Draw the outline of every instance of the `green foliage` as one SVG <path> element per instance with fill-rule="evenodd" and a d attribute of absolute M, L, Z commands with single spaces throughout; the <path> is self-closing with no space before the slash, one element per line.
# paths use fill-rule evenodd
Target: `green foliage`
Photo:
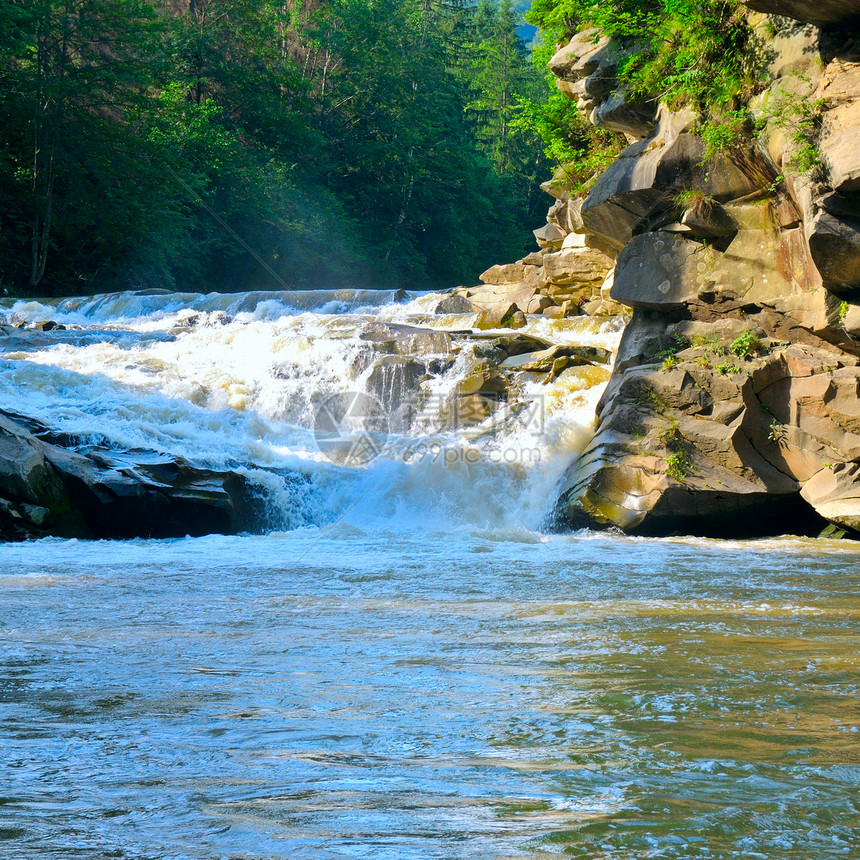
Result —
<path fill-rule="evenodd" d="M 662 403 L 659 395 L 652 385 L 646 382 L 642 382 L 637 384 L 633 392 L 633 399 L 636 406 L 641 409 L 650 409 L 660 407 Z"/>
<path fill-rule="evenodd" d="M 741 358 L 760 353 L 765 350 L 761 341 L 752 330 L 741 333 L 730 345 L 730 350 L 736 355 Z"/>
<path fill-rule="evenodd" d="M 455 0 L 331 0 L 321 5 L 278 0 L 52 0 L 5 0 L 0 12 L 0 288 L 19 294 L 90 292 L 131 286 L 233 289 L 351 285 L 426 286 L 472 281 L 490 262 L 518 257 L 531 243 L 540 199 L 535 190 L 547 171 L 537 136 L 513 122 L 520 98 L 541 104 L 540 74 L 530 66 L 509 5 L 469 7 Z"/>
<path fill-rule="evenodd" d="M 811 98 L 814 85 L 808 77 L 795 72 L 794 77 L 800 84 L 800 89 L 806 92 L 795 92 L 796 87 L 789 88 L 782 86 L 771 96 L 758 122 L 759 129 L 771 125 L 784 131 L 786 135 L 793 145 L 793 151 L 788 164 L 797 173 L 808 175 L 815 179 L 823 179 L 825 167 L 818 145 L 825 100 Z"/>
<path fill-rule="evenodd" d="M 663 340 L 661 347 L 656 353 L 656 358 L 662 358 L 661 370 L 666 371 L 670 370 L 681 363 L 676 353 L 690 346 L 690 341 L 683 335 L 678 332 L 674 332 L 669 338 Z"/>
<path fill-rule="evenodd" d="M 673 452 L 665 458 L 667 473 L 671 477 L 680 482 L 684 482 L 688 476 L 692 473 L 694 464 L 692 458 L 691 446 L 683 435 L 674 420 L 670 426 L 659 433 L 658 437 L 662 444 Z"/>
<path fill-rule="evenodd" d="M 676 480 L 680 482 L 684 482 L 692 470 L 693 464 L 684 451 L 679 451 L 672 454 L 666 458 L 667 473 Z"/>
<path fill-rule="evenodd" d="M 725 355 L 726 351 L 718 336 L 713 335 L 695 335 L 692 339 L 692 345 L 698 348 L 702 348 L 713 355 L 718 356 Z"/>
<path fill-rule="evenodd" d="M 762 89 L 766 75 L 766 54 L 746 24 L 740 0 L 541 0 L 534 0 L 526 19 L 540 28 L 545 54 L 551 53 L 553 46 L 567 40 L 573 32 L 591 25 L 613 38 L 623 53 L 617 69 L 618 82 L 632 100 L 667 102 L 672 109 L 690 105 L 700 116 L 700 130 L 710 153 L 730 147 L 753 131 L 753 124 L 745 106 L 750 96 Z"/>
<path fill-rule="evenodd" d="M 689 340 L 685 336 L 678 332 L 673 332 L 669 337 L 662 340 L 662 343 L 656 354 L 659 357 L 672 357 L 678 352 L 689 347 L 691 345 Z"/>
<path fill-rule="evenodd" d="M 748 110 L 744 107 L 733 110 L 720 111 L 710 114 L 706 120 L 701 123 L 699 130 L 706 147 L 705 154 L 706 158 L 727 150 L 739 143 L 742 139 L 750 137 L 753 129 L 753 122 Z"/>
<path fill-rule="evenodd" d="M 682 190 L 675 195 L 674 202 L 680 208 L 685 210 L 695 208 L 712 199 L 700 191 L 694 190 Z"/>
<path fill-rule="evenodd" d="M 544 143 L 544 153 L 550 161 L 562 167 L 566 188 L 576 193 L 587 191 L 596 178 L 611 164 L 627 143 L 623 135 L 599 129 L 592 125 L 577 110 L 570 100 L 553 87 L 545 101 L 524 99 L 516 106 L 512 122 L 517 128 L 534 131 Z"/>
<path fill-rule="evenodd" d="M 838 319 L 839 319 L 839 325 L 844 326 L 845 320 L 848 312 L 849 306 L 847 300 L 842 300 L 840 303 Z"/>
<path fill-rule="evenodd" d="M 736 365 L 729 365 L 722 363 L 724 364 L 715 365 L 714 368 L 720 375 L 725 375 L 739 373 L 743 372 L 742 368 Z"/>

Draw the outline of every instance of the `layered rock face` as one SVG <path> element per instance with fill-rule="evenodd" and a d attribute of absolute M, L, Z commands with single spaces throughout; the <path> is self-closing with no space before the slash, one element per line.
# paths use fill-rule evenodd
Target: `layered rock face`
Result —
<path fill-rule="evenodd" d="M 583 199 L 569 199 L 559 182 L 550 186 L 566 229 L 577 233 L 577 249 L 604 255 L 592 283 L 614 263 L 614 281 L 604 301 L 632 308 L 611 380 L 598 407 L 596 436 L 566 477 L 557 509 L 560 522 L 569 526 L 616 526 L 633 533 L 759 534 L 818 530 L 829 522 L 841 529 L 860 531 L 860 45 L 853 2 L 769 4 L 757 0 L 749 6 L 795 16 L 799 21 L 749 13 L 770 66 L 771 85 L 751 106 L 764 130 L 756 142 L 709 158 L 690 114 L 625 103 L 625 94 L 606 83 L 616 61 L 614 46 L 593 31 L 577 34 L 550 62 L 560 86 L 596 124 L 625 132 L 630 143 Z M 548 246 L 542 251 L 537 283 L 553 283 L 555 256 L 565 251 Z"/>
<path fill-rule="evenodd" d="M 198 469 L 182 461 L 150 452 L 113 452 L 106 449 L 81 453 L 65 446 L 67 440 L 55 438 L 50 430 L 32 419 L 0 411 L 0 541 L 50 536 L 92 538 L 178 537 L 214 533 L 234 533 L 257 527 L 266 518 L 263 502 L 242 474 Z"/>

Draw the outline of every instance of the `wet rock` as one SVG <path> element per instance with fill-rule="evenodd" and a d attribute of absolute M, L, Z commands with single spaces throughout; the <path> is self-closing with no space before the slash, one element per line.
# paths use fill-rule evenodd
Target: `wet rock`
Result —
<path fill-rule="evenodd" d="M 129 455 L 117 468 L 115 452 L 84 454 L 42 441 L 11 416 L 0 414 L 0 539 L 15 540 L 51 535 L 90 538 L 175 537 L 266 528 L 269 522 L 259 491 L 249 486 L 246 476 L 197 468 L 181 461 Z"/>
<path fill-rule="evenodd" d="M 391 414 L 400 406 L 407 402 L 417 389 L 420 382 L 428 375 L 428 366 L 426 362 L 414 358 L 398 355 L 383 355 L 376 360 L 366 382 L 366 389 L 380 399 Z"/>
<path fill-rule="evenodd" d="M 459 295 L 448 296 L 438 303 L 435 309 L 435 313 L 440 314 L 466 314 L 475 312 L 475 308 L 471 302 L 463 296 Z"/>
<path fill-rule="evenodd" d="M 408 355 L 416 354 L 431 355 L 445 354 L 451 351 L 452 345 L 451 337 L 446 332 L 392 323 L 374 322 L 367 326 L 359 335 L 360 339 L 372 345 L 377 351 Z"/>
<path fill-rule="evenodd" d="M 58 534 L 69 537 L 86 536 L 87 530 L 82 518 L 68 505 L 62 477 L 45 456 L 45 446 L 26 429 L 6 416 L 0 414 L 0 497 L 4 501 L 0 513 L 0 537 L 7 539 L 44 536 L 49 526 L 54 525 Z M 37 509 L 46 512 L 35 517 L 31 513 Z"/>
<path fill-rule="evenodd" d="M 605 364 L 610 361 L 611 355 L 609 351 L 600 347 L 586 346 L 554 345 L 542 350 L 513 356 L 502 362 L 501 367 L 539 373 L 547 373 L 553 370 L 559 360 L 564 358 L 563 367 L 578 366 L 585 364 Z"/>
<path fill-rule="evenodd" d="M 485 337 L 481 339 L 486 343 L 504 352 L 505 357 L 514 356 L 549 348 L 551 345 L 548 341 L 526 333 L 512 333 L 499 336 Z"/>
<path fill-rule="evenodd" d="M 808 480 L 801 491 L 802 497 L 828 521 L 851 530 L 855 533 L 860 532 L 860 464 L 852 463 L 825 468 Z"/>
<path fill-rule="evenodd" d="M 509 324 L 515 313 L 521 312 L 515 303 L 507 302 L 502 302 L 487 309 L 481 312 L 475 323 L 475 327 L 482 330 L 503 328 Z"/>
<path fill-rule="evenodd" d="M 490 397 L 502 398 L 507 396 L 507 384 L 504 378 L 492 368 L 486 365 L 479 365 L 457 385 L 457 393 L 462 396 L 466 395 L 479 394 Z"/>
<path fill-rule="evenodd" d="M 547 308 L 542 312 L 543 316 L 549 319 L 561 319 L 569 315 L 569 311 L 564 306 L 554 305 Z"/>

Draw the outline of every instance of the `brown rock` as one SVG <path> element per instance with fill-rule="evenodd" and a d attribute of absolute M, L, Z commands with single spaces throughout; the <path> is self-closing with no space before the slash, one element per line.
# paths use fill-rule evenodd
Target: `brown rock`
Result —
<path fill-rule="evenodd" d="M 613 261 L 600 252 L 587 248 L 572 248 L 544 255 L 544 275 L 551 284 L 561 285 L 602 282 L 608 272 L 613 266 Z"/>
<path fill-rule="evenodd" d="M 860 463 L 851 463 L 832 467 L 826 467 L 805 483 L 801 491 L 802 496 L 822 517 L 834 523 L 860 533 Z"/>
<path fill-rule="evenodd" d="M 526 283 L 537 283 L 539 279 L 539 266 L 528 265 L 523 262 L 514 262 L 516 263 L 494 265 L 480 275 L 480 279 L 484 284 L 499 285 L 504 285 Z"/>
<path fill-rule="evenodd" d="M 849 291 L 860 286 L 860 223 L 837 218 L 824 210 L 820 210 L 807 222 L 806 229 L 810 253 L 826 287 L 835 292 Z"/>
<path fill-rule="evenodd" d="M 549 249 L 554 250 L 560 248 L 566 234 L 557 225 L 548 223 L 543 227 L 533 231 L 535 237 L 539 246 L 543 249 Z"/>
<path fill-rule="evenodd" d="M 671 310 L 680 308 L 697 300 L 700 284 L 698 263 L 705 259 L 706 251 L 698 244 L 676 235 L 664 233 L 646 233 L 633 238 L 620 254 L 615 269 L 614 282 L 610 294 L 613 300 L 634 308 Z"/>
<path fill-rule="evenodd" d="M 445 298 L 438 303 L 435 309 L 435 313 L 440 314 L 463 314 L 472 313 L 476 310 L 474 306 L 466 297 L 459 295 L 452 295 Z"/>

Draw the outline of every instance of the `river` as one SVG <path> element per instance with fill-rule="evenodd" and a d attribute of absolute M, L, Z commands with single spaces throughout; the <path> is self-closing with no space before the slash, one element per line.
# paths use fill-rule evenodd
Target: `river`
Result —
<path fill-rule="evenodd" d="M 461 335 L 471 319 L 434 314 L 432 297 L 345 293 L 324 295 L 122 296 L 48 303 L 5 302 L 8 322 L 55 321 L 66 328 L 7 336 L 0 387 L 4 408 L 41 420 L 86 450 L 180 456 L 197 465 L 245 470 L 267 500 L 268 519 L 261 534 L 115 542 L 49 539 L 0 546 L 0 772 L 0 856 L 12 858 L 545 858 L 852 858 L 860 855 L 859 550 L 854 543 L 786 537 L 760 541 L 654 540 L 595 533 L 549 534 L 546 527 L 556 485 L 588 435 L 593 408 L 608 374 L 600 365 L 573 366 L 548 384 L 522 377 L 522 400 L 540 409 L 501 408 L 481 421 L 441 422 L 481 343 L 468 338 L 413 385 L 373 373 L 360 332 L 380 320 Z M 414 407 L 374 437 L 372 454 L 345 462 L 318 432 L 320 401 L 346 389 L 378 394 L 389 414 L 407 400 Z M 619 324 L 578 318 L 558 321 L 531 319 L 526 333 L 555 342 L 617 347 Z"/>

